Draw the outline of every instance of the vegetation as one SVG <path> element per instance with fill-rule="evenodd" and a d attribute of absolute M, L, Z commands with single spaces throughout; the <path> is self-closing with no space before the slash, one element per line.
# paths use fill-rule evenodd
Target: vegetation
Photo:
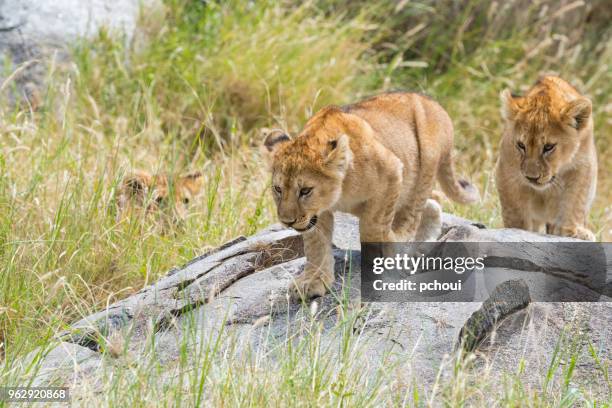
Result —
<path fill-rule="evenodd" d="M 70 63 L 52 64 L 39 100 L 12 106 L 0 101 L 0 351 L 5 361 L 0 383 L 17 375 L 11 364 L 33 348 L 47 344 L 51 337 L 71 322 L 135 292 L 170 269 L 239 234 L 250 234 L 276 220 L 267 188 L 268 176 L 257 148 L 260 126 L 280 126 L 295 134 L 310 114 L 323 106 L 350 102 L 369 94 L 400 88 L 427 93 L 446 106 L 456 126 L 457 168 L 478 184 L 484 198 L 482 205 L 467 208 L 444 201 L 445 210 L 495 226 L 501 226 L 497 196 L 491 180 L 501 128 L 498 97 L 500 89 L 526 90 L 542 72 L 557 72 L 593 99 L 600 168 L 598 191 L 590 223 L 601 239 L 612 226 L 612 203 L 610 95 L 612 91 L 610 11 L 607 2 L 490 2 L 473 0 L 432 2 L 323 0 L 319 1 L 226 1 L 166 0 L 162 7 L 143 10 L 135 36 L 104 31 L 73 46 Z M 200 398 L 193 386 L 201 383 L 214 400 L 236 405 L 278 405 L 299 395 L 307 399 L 306 405 L 377 405 L 381 402 L 424 406 L 433 395 L 408 385 L 392 396 L 386 376 L 365 379 L 345 356 L 309 373 L 301 352 L 288 343 L 279 346 L 279 355 L 289 356 L 261 368 L 259 360 L 237 367 L 228 357 L 219 365 L 208 363 L 167 382 L 168 394 L 157 388 L 162 374 L 145 365 L 119 368 L 114 377 L 107 403 L 146 405 L 151 401 L 195 403 Z M 116 221 L 115 194 L 119 181 L 132 168 L 175 173 L 196 169 L 205 173 L 205 190 L 183 224 L 162 233 L 149 216 Z M 503 402 L 519 406 L 525 398 L 537 405 L 593 404 L 588 395 L 559 393 L 549 401 L 548 390 L 525 389 L 518 376 L 510 378 Z M 480 385 L 465 378 L 437 390 L 451 406 L 473 398 Z M 9 80 L 0 89 L 5 94 L 16 85 Z M 301 347 L 317 347 L 315 335 Z M 193 367 L 181 361 L 177 373 Z M 602 372 L 609 371 L 604 358 Z"/>

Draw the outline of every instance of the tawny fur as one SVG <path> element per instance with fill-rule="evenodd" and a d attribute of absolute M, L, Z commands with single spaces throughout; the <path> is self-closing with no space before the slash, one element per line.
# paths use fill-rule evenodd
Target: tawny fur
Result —
<path fill-rule="evenodd" d="M 591 205 L 595 195 L 597 172 L 597 160 L 593 132 L 593 123 L 591 102 L 563 79 L 552 76 L 542 77 L 524 96 L 514 96 L 507 90 L 501 93 L 502 115 L 505 121 L 505 128 L 500 147 L 500 153 L 496 169 L 496 182 L 502 207 L 502 214 L 505 227 L 542 232 L 546 226 L 547 233 L 594 241 L 594 235 L 586 226 Z"/>
<path fill-rule="evenodd" d="M 118 212 L 117 216 L 118 220 L 132 215 L 136 213 L 144 213 L 149 214 L 164 211 L 174 219 L 179 220 L 184 219 L 187 214 L 188 206 L 201 189 L 202 185 L 202 174 L 198 172 L 191 173 L 178 177 L 172 178 L 165 174 L 158 174 L 152 175 L 143 171 L 136 171 L 123 179 L 117 195 Z"/>
<path fill-rule="evenodd" d="M 360 238 L 362 242 L 391 242 L 427 239 L 437 229 L 431 227 L 431 222 L 440 224 L 440 206 L 429 200 L 436 178 L 447 196 L 460 203 L 471 203 L 479 200 L 478 190 L 468 183 L 455 178 L 452 159 L 453 127 L 449 116 L 439 104 L 425 96 L 409 93 L 388 93 L 345 107 L 330 106 L 319 111 L 308 121 L 300 134 L 293 141 L 281 131 L 267 131 L 264 144 L 271 157 L 272 189 L 280 221 L 303 233 L 307 263 L 304 272 L 291 287 L 294 296 L 310 297 L 323 295 L 334 280 L 331 241 L 333 226 L 333 211 L 337 210 L 353 214 L 360 218 Z"/>

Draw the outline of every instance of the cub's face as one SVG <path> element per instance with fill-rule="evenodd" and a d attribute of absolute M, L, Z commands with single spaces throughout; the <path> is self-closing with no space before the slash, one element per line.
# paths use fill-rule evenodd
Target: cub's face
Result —
<path fill-rule="evenodd" d="M 307 231 L 316 225 L 318 215 L 333 206 L 338 199 L 342 189 L 342 181 L 320 173 L 310 166 L 299 166 L 288 170 L 281 165 L 273 167 L 272 182 L 272 194 L 276 205 L 278 218 L 285 225 L 301 232 Z"/>
<path fill-rule="evenodd" d="M 270 161 L 272 173 L 271 191 L 276 205 L 278 218 L 286 226 L 301 232 L 307 231 L 315 227 L 320 214 L 334 206 L 342 194 L 342 185 L 349 158 L 348 142 L 345 135 L 328 139 L 326 135 L 319 140 L 315 137 L 311 138 L 304 134 L 294 140 L 290 139 L 284 132 L 277 130 L 268 131 L 264 130 L 266 137 L 264 145 Z"/>
<path fill-rule="evenodd" d="M 520 181 L 535 189 L 543 190 L 555 185 L 558 174 L 567 165 L 572 163 L 577 152 L 583 131 L 588 127 L 591 113 L 591 103 L 585 98 L 580 98 L 574 101 L 559 106 L 535 106 L 524 98 L 512 96 L 508 93 L 502 93 L 502 110 L 506 123 L 506 135 L 520 164 Z"/>
<path fill-rule="evenodd" d="M 202 173 L 192 173 L 172 179 L 165 175 L 153 175 L 140 171 L 125 177 L 121 185 L 118 196 L 118 219 L 137 212 L 149 214 L 158 213 L 165 213 L 177 221 L 185 218 L 190 204 L 202 188 Z"/>
<path fill-rule="evenodd" d="M 548 187 L 555 182 L 555 178 L 561 168 L 565 165 L 571 162 L 574 155 L 577 149 L 577 144 L 571 139 L 571 135 L 565 134 L 564 130 L 560 129 L 547 129 L 540 133 L 534 134 L 519 128 L 514 134 L 514 147 L 520 159 L 520 170 L 523 177 L 523 181 L 535 188 L 540 189 Z"/>

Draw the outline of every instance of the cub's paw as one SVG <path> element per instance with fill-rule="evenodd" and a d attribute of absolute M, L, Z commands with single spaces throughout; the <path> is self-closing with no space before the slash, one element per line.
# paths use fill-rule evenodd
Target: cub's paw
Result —
<path fill-rule="evenodd" d="M 302 273 L 289 285 L 289 294 L 292 299 L 297 300 L 308 300 L 312 298 L 324 296 L 333 282 L 333 275 L 311 274 Z"/>
<path fill-rule="evenodd" d="M 594 233 L 588 229 L 580 226 L 574 227 L 562 227 L 560 235 L 579 239 L 589 241 L 595 241 L 596 239 Z"/>

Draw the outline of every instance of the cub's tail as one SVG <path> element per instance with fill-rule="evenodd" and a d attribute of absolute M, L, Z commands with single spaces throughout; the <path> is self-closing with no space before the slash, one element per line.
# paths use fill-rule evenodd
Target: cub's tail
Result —
<path fill-rule="evenodd" d="M 457 179 L 455 175 L 454 166 L 451 153 L 450 152 L 443 156 L 438 168 L 438 180 L 445 194 L 452 200 L 462 204 L 470 204 L 480 201 L 480 195 L 478 190 L 474 185 L 463 179 Z"/>

